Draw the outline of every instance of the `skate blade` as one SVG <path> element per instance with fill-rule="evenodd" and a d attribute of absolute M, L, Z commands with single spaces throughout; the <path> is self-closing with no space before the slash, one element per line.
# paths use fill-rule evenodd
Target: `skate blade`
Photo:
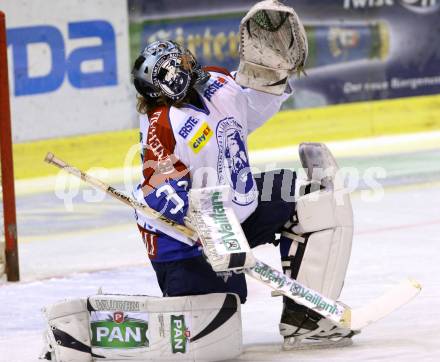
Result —
<path fill-rule="evenodd" d="M 281 349 L 285 351 L 300 350 L 328 349 L 346 347 L 353 345 L 353 340 L 350 338 L 344 338 L 337 341 L 325 340 L 318 340 L 314 341 L 314 340 L 298 342 L 291 341 L 290 342 L 291 338 L 287 338 L 284 342 Z"/>

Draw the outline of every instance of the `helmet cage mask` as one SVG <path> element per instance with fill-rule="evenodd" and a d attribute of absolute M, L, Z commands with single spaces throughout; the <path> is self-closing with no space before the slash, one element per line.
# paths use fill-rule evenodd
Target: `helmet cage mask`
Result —
<path fill-rule="evenodd" d="M 183 99 L 191 86 L 200 82 L 201 78 L 205 81 L 209 78 L 209 73 L 203 72 L 190 51 L 171 41 L 156 41 L 146 47 L 140 56 L 136 60 L 132 73 L 135 87 L 141 95 L 156 98 L 162 95 L 175 101 L 178 101 Z M 206 78 L 202 73 L 208 74 Z"/>

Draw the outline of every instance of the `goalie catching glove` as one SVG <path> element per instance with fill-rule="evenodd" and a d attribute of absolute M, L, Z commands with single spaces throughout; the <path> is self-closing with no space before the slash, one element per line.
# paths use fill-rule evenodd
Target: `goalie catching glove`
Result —
<path fill-rule="evenodd" d="M 290 7 L 284 5 L 274 0 L 268 0 L 257 3 L 242 20 L 240 26 L 240 63 L 236 78 L 237 83 L 243 86 L 280 96 L 284 92 L 289 78 L 293 73 L 302 71 L 306 62 L 308 51 L 307 37 L 303 25 L 295 11 Z"/>

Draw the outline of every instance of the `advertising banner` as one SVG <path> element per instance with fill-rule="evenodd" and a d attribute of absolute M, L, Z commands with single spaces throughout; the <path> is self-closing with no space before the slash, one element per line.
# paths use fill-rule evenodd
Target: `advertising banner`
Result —
<path fill-rule="evenodd" d="M 19 142 L 32 140 L 83 134 L 128 128 L 134 125 L 134 107 L 129 75 L 128 24 L 127 0 L 1 0 L 0 9 L 6 13 L 9 73 L 14 141 Z"/>
<path fill-rule="evenodd" d="M 297 80 L 297 93 L 287 105 L 288 108 L 302 108 L 368 100 L 388 99 L 440 93 L 440 21 L 440 0 L 338 0 L 332 1 L 312 0 L 283 1 L 294 7 L 305 24 L 309 43 L 309 56 L 306 69 L 308 76 Z M 205 5 L 198 5 L 188 1 L 180 1 L 177 9 L 172 7 L 169 0 L 155 1 L 154 6 L 147 4 L 141 7 L 138 1 L 131 0 L 131 53 L 133 58 L 148 42 L 161 39 L 173 39 L 189 48 L 203 65 L 220 65 L 232 70 L 237 68 L 239 39 L 238 32 L 239 22 L 253 2 L 240 2 L 241 8 L 237 9 L 237 2 L 224 0 L 215 13 Z M 180 10 L 187 15 L 177 15 Z"/>

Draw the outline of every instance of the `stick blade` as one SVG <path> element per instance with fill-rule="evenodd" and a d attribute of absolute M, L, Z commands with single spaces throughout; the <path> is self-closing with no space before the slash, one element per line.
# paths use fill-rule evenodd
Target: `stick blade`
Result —
<path fill-rule="evenodd" d="M 401 307 L 410 301 L 420 293 L 421 289 L 421 285 L 417 281 L 410 279 L 406 279 L 389 290 L 381 296 L 375 299 L 367 305 L 360 308 L 352 309 L 351 318 L 351 330 L 359 330 L 385 317 Z"/>

